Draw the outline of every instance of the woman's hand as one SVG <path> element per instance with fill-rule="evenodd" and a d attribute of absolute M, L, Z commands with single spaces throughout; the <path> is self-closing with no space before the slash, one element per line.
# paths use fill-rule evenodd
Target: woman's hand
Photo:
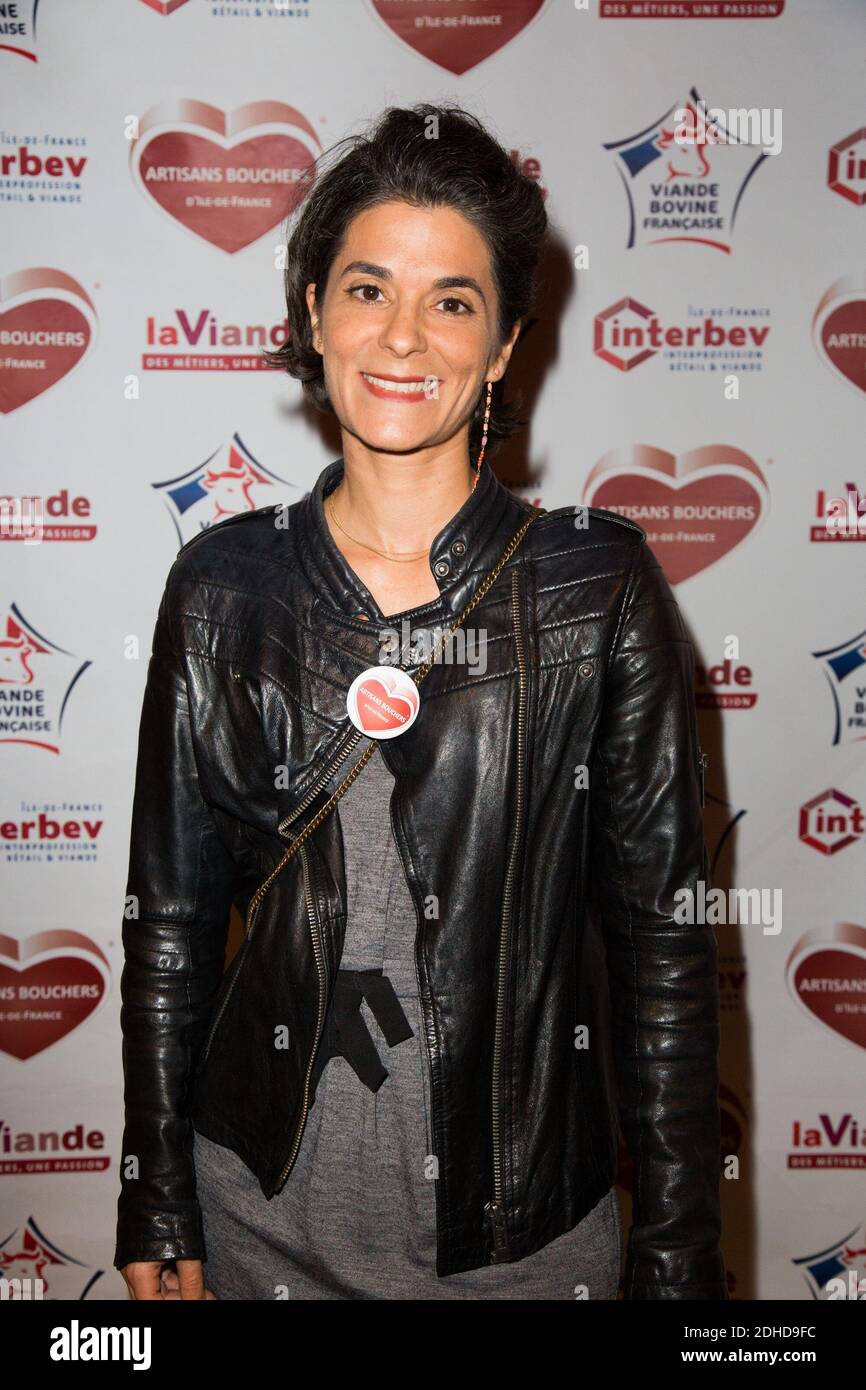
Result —
<path fill-rule="evenodd" d="M 177 1271 L 165 1265 L 165 1261 L 147 1262 L 134 1262 L 127 1265 L 120 1271 L 135 1301 L 173 1300 L 199 1300 L 216 1299 L 216 1295 L 205 1287 L 202 1261 L 195 1259 L 176 1259 Z"/>

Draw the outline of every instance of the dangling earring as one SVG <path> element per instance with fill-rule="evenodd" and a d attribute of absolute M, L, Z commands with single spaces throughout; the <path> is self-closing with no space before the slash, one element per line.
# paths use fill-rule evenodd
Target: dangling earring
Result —
<path fill-rule="evenodd" d="M 487 432 L 491 408 L 493 381 L 487 381 L 487 396 L 482 431 L 481 448 L 475 466 L 476 475 L 473 484 L 472 489 L 473 493 L 480 477 L 481 467 L 488 439 L 488 434 Z"/>

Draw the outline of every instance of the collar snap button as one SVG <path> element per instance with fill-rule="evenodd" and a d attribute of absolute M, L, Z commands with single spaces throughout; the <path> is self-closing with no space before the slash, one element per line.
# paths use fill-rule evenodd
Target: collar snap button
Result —
<path fill-rule="evenodd" d="M 465 542 L 458 540 L 452 544 L 451 549 L 453 554 L 458 555 L 464 554 L 466 547 Z"/>
<path fill-rule="evenodd" d="M 434 566 L 434 573 L 438 576 L 447 576 L 450 572 L 450 564 L 444 559 L 436 562 Z"/>

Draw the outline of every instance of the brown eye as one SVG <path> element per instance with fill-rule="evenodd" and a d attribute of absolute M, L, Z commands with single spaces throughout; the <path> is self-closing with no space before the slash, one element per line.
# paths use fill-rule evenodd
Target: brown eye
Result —
<path fill-rule="evenodd" d="M 372 290 L 377 293 L 381 293 L 380 288 L 374 284 L 368 283 L 352 287 L 346 292 L 353 296 L 357 296 L 359 291 Z M 362 297 L 360 302 L 371 303 L 376 303 L 377 301 L 373 299 L 366 299 Z"/>
<path fill-rule="evenodd" d="M 473 312 L 470 306 L 464 301 L 452 296 L 450 296 L 439 302 L 443 304 L 457 305 L 462 309 L 469 313 Z M 457 314 L 451 314 L 451 316 L 461 316 L 458 312 Z"/>

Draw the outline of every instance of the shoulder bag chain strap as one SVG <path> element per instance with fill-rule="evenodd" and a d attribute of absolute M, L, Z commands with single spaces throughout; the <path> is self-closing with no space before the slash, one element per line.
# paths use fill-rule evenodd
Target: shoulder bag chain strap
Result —
<path fill-rule="evenodd" d="M 303 828 L 265 880 L 259 885 L 249 903 L 244 931 L 249 936 L 258 907 L 275 878 L 334 807 L 378 748 L 380 741 L 372 740 L 362 755 L 327 801 Z M 437 657 L 451 636 L 462 624 L 472 610 L 488 591 L 507 562 L 517 549 L 529 528 L 537 518 L 545 512 L 545 508 L 533 507 L 528 517 L 510 541 L 497 563 L 444 635 L 432 654 L 411 677 L 419 686 L 435 663 Z"/>

